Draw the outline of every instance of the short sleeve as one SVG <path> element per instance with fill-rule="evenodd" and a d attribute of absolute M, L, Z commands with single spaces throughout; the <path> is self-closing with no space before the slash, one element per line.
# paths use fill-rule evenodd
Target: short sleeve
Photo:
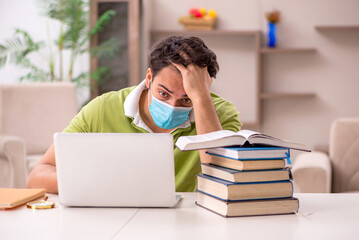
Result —
<path fill-rule="evenodd" d="M 63 131 L 63 132 L 72 133 L 80 133 L 95 132 L 99 132 L 101 127 L 101 123 L 103 112 L 102 102 L 101 97 L 97 97 L 91 101 L 81 109 L 81 111 L 74 117 L 70 123 Z"/>
<path fill-rule="evenodd" d="M 241 129 L 242 123 L 240 122 L 239 113 L 233 104 L 225 100 L 223 100 L 216 106 L 216 110 L 223 129 L 226 130 L 230 130 L 236 132 L 240 130 Z"/>

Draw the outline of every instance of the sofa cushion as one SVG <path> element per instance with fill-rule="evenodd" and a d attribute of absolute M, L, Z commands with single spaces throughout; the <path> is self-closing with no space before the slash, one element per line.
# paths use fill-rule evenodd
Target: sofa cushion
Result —
<path fill-rule="evenodd" d="M 70 122 L 77 112 L 76 90 L 74 84 L 54 82 L 55 83 L 36 83 L 22 84 L 0 85 L 0 134 L 6 134 L 21 137 L 26 143 L 27 153 L 32 154 L 46 151 L 53 141 L 53 133 L 62 131 Z"/>
<path fill-rule="evenodd" d="M 347 145 L 346 151 L 340 161 L 333 161 L 333 192 L 342 192 L 359 191 L 359 138 Z"/>

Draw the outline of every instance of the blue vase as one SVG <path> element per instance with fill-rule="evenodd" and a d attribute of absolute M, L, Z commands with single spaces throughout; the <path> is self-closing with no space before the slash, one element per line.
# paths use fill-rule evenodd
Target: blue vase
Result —
<path fill-rule="evenodd" d="M 273 23 L 269 22 L 268 25 L 268 47 L 274 48 L 276 45 L 276 25 Z"/>

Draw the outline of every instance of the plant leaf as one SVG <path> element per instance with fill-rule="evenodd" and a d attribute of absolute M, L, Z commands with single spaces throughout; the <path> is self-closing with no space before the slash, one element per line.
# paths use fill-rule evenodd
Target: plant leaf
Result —
<path fill-rule="evenodd" d="M 66 16 L 65 10 L 67 6 L 69 0 L 36 0 L 35 2 L 38 7 L 40 10 L 40 14 L 56 20 L 63 21 L 63 20 Z"/>
<path fill-rule="evenodd" d="M 108 67 L 100 67 L 91 72 L 90 77 L 96 81 L 98 85 L 102 85 L 111 75 L 111 69 Z"/>
<path fill-rule="evenodd" d="M 102 31 L 104 26 L 108 24 L 116 14 L 116 11 L 112 10 L 108 10 L 100 16 L 92 29 L 89 30 L 88 34 L 84 35 L 83 34 L 83 39 L 79 42 L 78 47 L 78 49 L 83 48 L 83 47 L 88 41 L 90 37 Z M 81 52 L 83 50 L 78 50 L 78 52 Z"/>
<path fill-rule="evenodd" d="M 30 60 L 24 57 L 25 58 L 22 58 L 18 64 L 22 67 L 30 70 L 30 72 L 26 75 L 20 78 L 20 82 L 21 81 L 25 79 L 33 81 L 42 81 L 46 82 L 47 81 L 51 81 L 51 75 L 50 73 L 43 70 L 36 66 L 37 65 L 32 64 Z"/>
<path fill-rule="evenodd" d="M 102 43 L 97 47 L 93 48 L 90 49 L 90 53 L 92 57 L 97 57 L 100 59 L 108 59 L 113 58 L 117 55 L 115 54 L 121 54 L 121 52 L 120 45 L 121 41 L 115 38 L 110 38 L 110 39 Z"/>
<path fill-rule="evenodd" d="M 30 53 L 38 50 L 44 46 L 44 42 L 34 42 L 34 41 L 26 31 L 20 29 L 16 29 L 15 35 L 11 38 L 6 40 L 4 44 L 0 44 L 0 67 L 3 67 L 6 63 L 7 61 L 11 63 L 17 63 L 24 57 Z"/>
<path fill-rule="evenodd" d="M 111 21 L 112 17 L 116 15 L 116 11 L 112 10 L 107 10 L 106 12 L 101 15 L 98 19 L 98 20 L 95 25 L 91 30 L 90 28 L 89 35 L 91 36 L 96 34 L 102 31 L 104 26 L 105 25 L 109 23 Z"/>
<path fill-rule="evenodd" d="M 84 72 L 80 74 L 76 77 L 70 80 L 75 83 L 78 88 L 80 88 L 84 87 L 89 86 L 89 78 L 90 74 L 88 72 Z"/>

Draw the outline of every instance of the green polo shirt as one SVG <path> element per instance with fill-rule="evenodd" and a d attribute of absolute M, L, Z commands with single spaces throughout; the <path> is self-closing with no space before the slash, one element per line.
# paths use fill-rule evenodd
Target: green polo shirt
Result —
<path fill-rule="evenodd" d="M 76 132 L 119 133 L 149 133 L 151 131 L 142 121 L 139 115 L 138 106 L 139 95 L 144 90 L 144 81 L 139 86 L 127 88 L 114 92 L 106 93 L 96 98 L 83 107 L 81 111 L 76 115 L 69 125 L 64 131 L 70 133 Z M 182 152 L 174 145 L 175 170 L 176 192 L 188 192 L 195 191 L 197 186 L 196 174 L 201 173 L 200 160 L 198 151 L 192 151 Z M 239 114 L 234 105 L 211 92 L 213 102 L 223 128 L 228 130 L 239 131 L 242 124 L 239 122 Z M 186 123 L 181 125 L 171 133 L 175 143 L 180 136 L 196 135 L 196 129 L 193 115 L 191 123 L 191 118 Z M 132 91 L 131 100 L 125 101 Z"/>

